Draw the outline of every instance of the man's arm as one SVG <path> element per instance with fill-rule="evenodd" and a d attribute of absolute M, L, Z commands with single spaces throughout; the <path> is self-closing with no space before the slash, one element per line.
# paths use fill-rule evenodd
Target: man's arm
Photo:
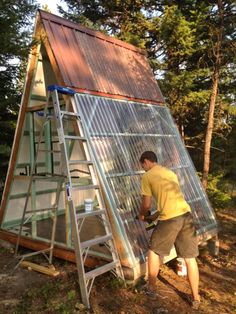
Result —
<path fill-rule="evenodd" d="M 147 213 L 151 206 L 151 196 L 143 195 L 142 197 L 142 201 L 139 213 L 139 218 L 140 220 L 144 220 L 144 217 L 146 213 Z"/>

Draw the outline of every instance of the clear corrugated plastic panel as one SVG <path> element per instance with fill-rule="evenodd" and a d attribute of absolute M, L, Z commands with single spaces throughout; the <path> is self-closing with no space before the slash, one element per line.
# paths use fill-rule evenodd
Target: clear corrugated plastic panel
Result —
<path fill-rule="evenodd" d="M 115 100 L 87 95 L 83 95 L 77 94 L 78 110 L 86 126 L 87 135 L 89 135 L 97 162 L 99 173 L 105 186 L 108 197 L 113 210 L 122 222 L 134 251 L 136 257 L 146 250 L 149 237 L 143 223 L 134 218 L 138 213 L 141 199 L 140 194 L 140 183 L 143 172 L 139 163 L 139 158 L 144 151 L 149 150 L 154 151 L 157 155 L 158 159 L 158 163 L 173 170 L 178 176 L 182 191 L 192 210 L 196 226 L 199 234 L 216 227 L 216 219 L 190 158 L 185 148 L 168 108 L 164 106 L 153 105 L 127 101 Z M 153 209 L 155 209 L 155 204 L 153 203 Z"/>

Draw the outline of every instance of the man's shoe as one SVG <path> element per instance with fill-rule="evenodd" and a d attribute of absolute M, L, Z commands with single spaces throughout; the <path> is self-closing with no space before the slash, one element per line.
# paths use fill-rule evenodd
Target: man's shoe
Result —
<path fill-rule="evenodd" d="M 145 286 L 143 290 L 144 294 L 147 295 L 150 299 L 155 300 L 158 298 L 162 298 L 163 299 L 167 298 L 167 296 L 163 296 L 158 293 L 154 290 L 150 289 L 149 287 Z"/>
<path fill-rule="evenodd" d="M 191 306 L 192 309 L 194 310 L 198 310 L 200 306 L 201 303 L 200 300 L 193 300 Z"/>

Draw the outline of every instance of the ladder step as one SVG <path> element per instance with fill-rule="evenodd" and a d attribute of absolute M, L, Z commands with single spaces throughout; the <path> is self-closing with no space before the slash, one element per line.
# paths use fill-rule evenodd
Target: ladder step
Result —
<path fill-rule="evenodd" d="M 44 152 L 57 153 L 61 153 L 61 151 L 59 150 L 50 150 L 42 149 L 37 150 L 40 152 Z"/>
<path fill-rule="evenodd" d="M 40 117 L 41 117 L 45 118 L 49 120 L 50 119 L 55 119 L 55 116 L 53 114 L 45 113 L 44 111 L 40 111 L 35 113 Z"/>
<path fill-rule="evenodd" d="M 113 269 L 117 266 L 118 260 L 116 260 L 114 261 L 97 268 L 86 273 L 85 274 L 86 279 L 88 280 L 92 278 L 95 278 L 97 276 L 107 272 Z"/>
<path fill-rule="evenodd" d="M 79 213 L 76 214 L 77 219 L 85 218 L 87 217 L 99 215 L 105 212 L 105 209 L 98 209 L 100 210 L 95 210 L 88 212 L 90 211 Z"/>
<path fill-rule="evenodd" d="M 21 233 L 21 235 L 25 236 L 29 236 L 30 232 L 30 228 L 25 226 L 22 226 Z M 11 232 L 14 232 L 19 233 L 20 229 L 20 226 L 14 226 L 16 227 L 11 227 L 7 229 Z"/>
<path fill-rule="evenodd" d="M 72 186 L 73 189 L 80 190 L 88 190 L 99 189 L 99 185 L 78 185 L 76 186 Z"/>
<path fill-rule="evenodd" d="M 65 179 L 65 176 L 61 175 L 44 175 L 34 174 L 33 176 L 32 174 L 32 178 L 33 180 L 46 181 L 53 181 L 57 182 Z"/>
<path fill-rule="evenodd" d="M 9 227 L 9 229 L 7 230 L 15 231 L 19 232 L 20 228 L 20 226 L 17 226 L 13 227 Z M 26 232 L 30 230 L 30 228 L 25 226 L 22 226 L 22 231 Z"/>
<path fill-rule="evenodd" d="M 66 139 L 78 140 L 87 141 L 87 139 L 83 137 L 78 136 L 66 135 L 63 137 Z"/>
<path fill-rule="evenodd" d="M 81 243 L 81 247 L 82 249 L 90 247 L 98 244 L 107 242 L 107 241 L 112 239 L 112 235 L 110 234 L 106 234 L 108 235 L 98 237 L 82 242 Z"/>
<path fill-rule="evenodd" d="M 35 213 L 47 211 L 52 210 L 56 210 L 56 208 L 54 207 L 48 207 L 50 208 L 45 208 L 33 210 L 27 211 L 26 210 L 26 214 L 31 213 Z"/>
<path fill-rule="evenodd" d="M 60 111 L 62 115 L 69 116 L 74 116 L 80 118 L 80 115 L 77 113 L 65 111 Z"/>
<path fill-rule="evenodd" d="M 69 163 L 71 165 L 76 164 L 87 165 L 91 165 L 94 163 L 92 161 L 82 160 L 70 160 Z"/>

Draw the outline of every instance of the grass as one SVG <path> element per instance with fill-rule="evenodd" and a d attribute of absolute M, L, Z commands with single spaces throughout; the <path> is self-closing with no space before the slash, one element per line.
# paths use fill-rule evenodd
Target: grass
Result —
<path fill-rule="evenodd" d="M 112 276 L 110 276 L 109 279 L 107 286 L 110 290 L 114 290 L 118 289 L 126 287 L 125 286 L 125 282 L 120 278 Z"/>
<path fill-rule="evenodd" d="M 12 250 L 14 249 L 8 248 L 0 247 L 0 254 L 12 253 Z"/>
<path fill-rule="evenodd" d="M 31 289 L 26 292 L 23 296 L 14 314 L 39 313 L 47 313 L 70 314 L 76 312 L 76 308 L 78 308 L 81 301 L 79 295 L 79 289 L 76 282 L 71 278 L 65 279 L 61 279 L 53 279 L 48 282 L 40 287 Z"/>

